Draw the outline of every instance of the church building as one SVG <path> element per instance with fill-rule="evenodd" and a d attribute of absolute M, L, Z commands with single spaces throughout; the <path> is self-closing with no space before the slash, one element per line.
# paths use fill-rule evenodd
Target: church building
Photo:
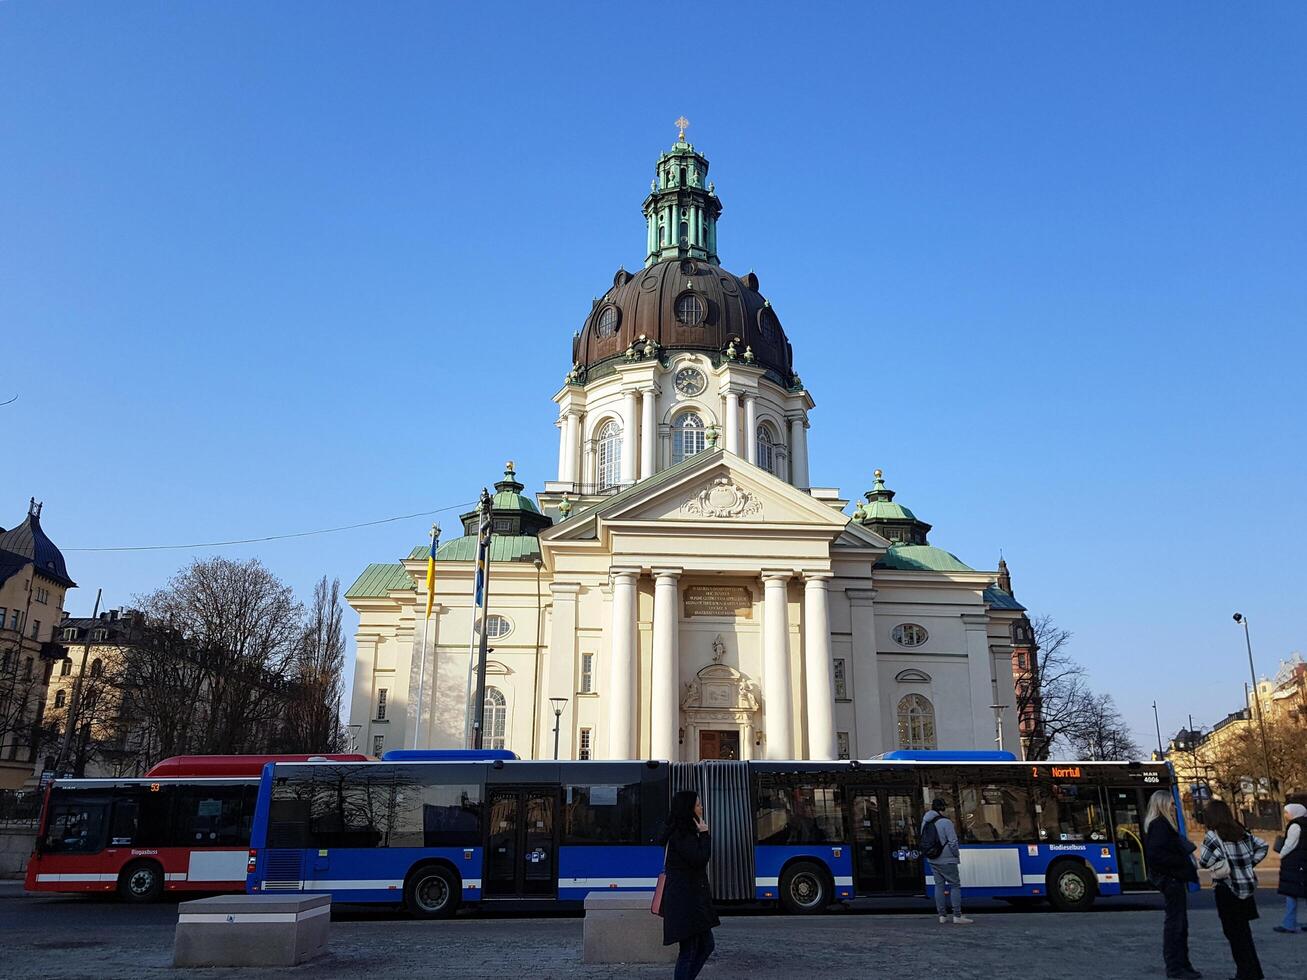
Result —
<path fill-rule="evenodd" d="M 533 501 L 510 463 L 493 493 L 489 584 L 484 623 L 472 616 L 479 512 L 462 515 L 462 534 L 438 546 L 432 613 L 427 619 L 426 543 L 401 561 L 369 565 L 345 594 L 360 617 L 350 719 L 364 749 L 465 747 L 471 730 L 476 647 L 483 628 L 489 648 L 484 706 L 485 746 L 511 749 L 523 758 L 670 759 L 864 759 L 899 748 L 1020 749 L 1013 669 L 1026 621 L 1003 572 L 975 570 L 927 540 L 932 527 L 896 500 L 879 469 L 852 513 L 837 489 L 812 485 L 807 439 L 814 398 L 794 369 L 794 350 L 756 275 L 728 273 L 718 259 L 718 223 L 722 210 L 704 158 L 682 134 L 660 158 L 645 202 L 646 254 L 640 271 L 619 270 L 571 342 L 571 368 L 557 393 L 558 479 L 545 481 Z"/>

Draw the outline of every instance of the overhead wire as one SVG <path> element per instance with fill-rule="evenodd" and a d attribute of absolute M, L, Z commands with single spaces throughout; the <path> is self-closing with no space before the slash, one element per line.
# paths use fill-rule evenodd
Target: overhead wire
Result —
<path fill-rule="evenodd" d="M 476 505 L 476 500 L 444 506 L 437 509 L 330 528 L 229 540 L 179 544 L 103 547 L 81 547 L 61 548 L 65 552 L 127 552 L 180 550 L 221 547 L 306 537 L 339 532 L 418 518 Z"/>

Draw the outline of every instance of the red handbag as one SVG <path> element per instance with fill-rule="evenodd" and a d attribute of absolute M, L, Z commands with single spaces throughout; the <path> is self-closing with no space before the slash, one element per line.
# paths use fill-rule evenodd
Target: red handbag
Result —
<path fill-rule="evenodd" d="M 653 895 L 650 909 L 652 914 L 659 916 L 663 916 L 662 904 L 666 878 L 666 871 L 659 873 Z M 670 845 L 665 846 L 664 865 L 666 865 L 667 849 Z"/>
<path fill-rule="evenodd" d="M 663 915 L 662 905 L 666 876 L 665 872 L 659 874 L 653 896 L 651 906 L 651 913 L 659 917 Z"/>

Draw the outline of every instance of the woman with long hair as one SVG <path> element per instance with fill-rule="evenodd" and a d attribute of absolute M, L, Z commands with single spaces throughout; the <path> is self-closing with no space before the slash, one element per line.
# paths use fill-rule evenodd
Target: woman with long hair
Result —
<path fill-rule="evenodd" d="M 1207 807 L 1205 817 L 1206 831 L 1199 857 L 1199 865 L 1212 871 L 1217 911 L 1237 969 L 1235 980 L 1263 980 L 1264 976 L 1254 945 L 1250 922 L 1259 917 L 1255 899 L 1257 880 L 1254 867 L 1265 858 L 1269 850 L 1267 843 L 1249 833 L 1237 820 L 1227 803 L 1215 799 Z"/>
<path fill-rule="evenodd" d="M 1162 893 L 1165 904 L 1165 916 L 1163 932 L 1163 955 L 1167 977 L 1194 980 L 1202 975 L 1190 963 L 1188 942 L 1187 899 L 1188 884 L 1198 882 L 1197 870 L 1192 855 L 1197 847 L 1179 834 L 1174 798 L 1169 790 L 1157 790 L 1150 798 L 1144 822 L 1145 838 L 1144 845 L 1146 862 L 1150 881 Z"/>
<path fill-rule="evenodd" d="M 720 923 L 712 905 L 707 868 L 711 854 L 711 840 L 700 799 L 694 791 L 680 791 L 673 795 L 662 838 L 666 845 L 665 874 L 661 911 L 664 921 L 664 945 L 681 944 L 674 975 L 675 980 L 694 980 L 715 948 L 712 930 Z"/>

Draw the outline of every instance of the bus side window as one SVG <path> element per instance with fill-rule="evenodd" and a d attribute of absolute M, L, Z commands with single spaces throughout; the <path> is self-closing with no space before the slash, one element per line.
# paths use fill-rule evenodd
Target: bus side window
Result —
<path fill-rule="evenodd" d="M 1028 786 L 1024 783 L 963 785 L 961 789 L 962 840 L 972 843 L 980 843 L 1004 841 L 1032 841 L 1037 839 Z"/>
<path fill-rule="evenodd" d="M 129 846 L 136 842 L 139 811 L 138 803 L 134 800 L 119 799 L 114 803 L 109 835 L 109 846 Z"/>
<path fill-rule="evenodd" d="M 1035 797 L 1040 840 L 1070 842 L 1107 840 L 1107 827 L 1098 787 L 1091 784 L 1036 784 Z"/>

